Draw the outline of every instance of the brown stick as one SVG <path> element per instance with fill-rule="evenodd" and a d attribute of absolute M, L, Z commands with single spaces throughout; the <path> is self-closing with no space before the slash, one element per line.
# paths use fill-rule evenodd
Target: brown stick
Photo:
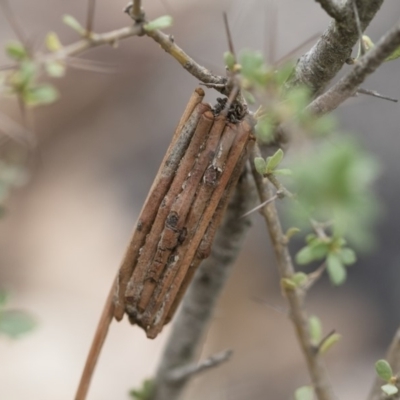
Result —
<path fill-rule="evenodd" d="M 108 296 L 99 321 L 86 361 L 76 393 L 75 400 L 85 400 L 87 395 L 92 377 L 103 345 L 107 336 L 108 330 L 114 314 L 114 304 L 113 300 L 117 277 L 114 281 Z"/>

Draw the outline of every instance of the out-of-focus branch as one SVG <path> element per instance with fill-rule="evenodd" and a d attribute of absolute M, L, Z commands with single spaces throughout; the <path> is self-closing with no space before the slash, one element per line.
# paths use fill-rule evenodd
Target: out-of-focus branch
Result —
<path fill-rule="evenodd" d="M 336 20 L 340 21 L 344 16 L 344 9 L 340 6 L 339 6 L 335 0 L 316 0 L 316 2 L 320 4 L 324 11 L 331 17 Z"/>
<path fill-rule="evenodd" d="M 173 369 L 193 363 L 205 330 L 213 314 L 217 300 L 230 274 L 232 266 L 240 250 L 245 236 L 251 224 L 249 218 L 238 218 L 254 206 L 255 198 L 254 186 L 246 175 L 241 178 L 227 210 L 223 221 L 216 235 L 210 256 L 201 264 L 185 297 L 180 312 L 175 320 L 155 378 L 155 390 L 151 400 L 177 400 L 188 383 L 188 377 L 177 382 L 171 382 L 169 375 Z"/>
<path fill-rule="evenodd" d="M 394 374 L 397 376 L 400 371 L 400 327 L 396 332 L 389 347 L 386 357 L 386 359 L 389 363 L 392 368 Z M 368 397 L 368 400 L 382 400 L 388 397 L 380 390 L 383 383 L 382 379 L 377 376 L 375 380 L 371 391 Z"/>
<path fill-rule="evenodd" d="M 345 3 L 341 8 L 343 17 L 339 20 L 333 20 L 327 29 L 315 45 L 299 59 L 292 77 L 288 81 L 286 85 L 287 88 L 301 84 L 305 84 L 311 89 L 313 93 L 320 93 L 330 81 L 339 71 L 350 56 L 353 48 L 359 38 L 358 31 L 355 21 L 351 0 Z M 383 0 L 357 0 L 356 2 L 361 26 L 363 32 L 369 24 L 383 3 Z"/>
<path fill-rule="evenodd" d="M 398 99 L 394 98 L 384 95 L 381 94 L 376 91 L 363 88 L 359 87 L 356 92 L 356 94 L 363 94 L 386 100 L 393 102 L 398 102 Z"/>
<path fill-rule="evenodd" d="M 289 306 L 289 314 L 294 325 L 298 340 L 306 360 L 309 373 L 316 395 L 319 400 L 332 400 L 335 398 L 331 387 L 329 381 L 327 372 L 320 355 L 315 347 L 312 343 L 308 328 L 308 317 L 304 307 L 303 294 L 296 288 L 287 288 L 283 287 Z M 291 256 L 289 252 L 285 238 L 274 202 L 269 202 L 261 209 L 261 213 L 264 218 L 268 228 L 278 264 L 278 270 L 281 279 L 290 279 L 295 272 Z M 258 173 L 252 162 L 252 171 L 259 196 L 261 202 L 266 202 L 274 196 L 269 183 L 264 183 L 263 177 Z M 251 158 L 260 157 L 260 151 L 256 146 L 254 152 Z"/>
<path fill-rule="evenodd" d="M 230 92 L 230 88 L 225 87 L 227 82 L 226 78 L 214 74 L 210 71 L 196 62 L 176 44 L 174 39 L 171 36 L 167 35 L 159 30 L 144 32 L 154 40 L 168 53 L 179 62 L 180 65 L 192 75 L 207 85 L 216 85 L 215 89 L 228 96 Z M 223 85 L 219 87 L 218 85 Z"/>
<path fill-rule="evenodd" d="M 388 32 L 372 49 L 357 61 L 351 71 L 327 91 L 312 102 L 308 107 L 309 111 L 317 115 L 327 113 L 335 109 L 349 97 L 354 95 L 361 83 L 378 68 L 393 51 L 400 46 L 400 22 Z"/>
<path fill-rule="evenodd" d="M 225 362 L 229 360 L 233 353 L 233 350 L 226 350 L 226 351 L 216 354 L 198 363 L 193 363 L 182 367 L 178 367 L 170 372 L 169 377 L 170 381 L 174 382 L 178 382 L 192 377 L 212 368 L 214 368 Z"/>

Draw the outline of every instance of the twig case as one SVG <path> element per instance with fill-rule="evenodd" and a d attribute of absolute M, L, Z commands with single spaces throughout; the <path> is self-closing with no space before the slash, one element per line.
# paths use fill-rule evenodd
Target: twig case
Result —
<path fill-rule="evenodd" d="M 221 107 L 212 108 L 207 104 L 202 103 L 204 91 L 198 87 L 193 94 L 179 123 L 141 212 L 129 246 L 119 272 L 115 297 L 115 318 L 120 321 L 125 313 L 129 316 L 129 320 L 143 328 L 149 338 L 155 338 L 165 324 L 170 321 L 182 298 L 200 262 L 209 255 L 215 232 L 220 223 L 231 193 L 238 180 L 247 157 L 248 144 L 252 141 L 253 121 L 248 114 L 239 115 L 236 109 L 226 113 L 222 112 Z"/>

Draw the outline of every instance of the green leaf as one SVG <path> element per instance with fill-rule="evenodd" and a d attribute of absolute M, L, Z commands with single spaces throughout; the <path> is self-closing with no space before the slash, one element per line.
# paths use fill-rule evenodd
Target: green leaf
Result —
<path fill-rule="evenodd" d="M 167 28 L 171 26 L 173 22 L 173 18 L 172 17 L 168 15 L 164 15 L 144 25 L 144 30 L 148 32 L 156 30 L 163 29 Z"/>
<path fill-rule="evenodd" d="M 312 386 L 305 386 L 298 388 L 295 392 L 295 400 L 313 400 L 314 396 L 314 390 Z"/>
<path fill-rule="evenodd" d="M 30 86 L 34 80 L 37 70 L 36 65 L 32 61 L 28 60 L 23 60 L 20 65 L 19 69 L 16 73 L 12 75 L 11 82 L 16 92 L 20 93 L 26 90 L 26 88 Z"/>
<path fill-rule="evenodd" d="M 148 379 L 144 380 L 140 389 L 132 389 L 129 394 L 132 399 L 137 400 L 150 400 L 151 397 L 154 389 L 154 380 L 152 379 Z"/>
<path fill-rule="evenodd" d="M 55 78 L 63 77 L 65 74 L 66 69 L 64 65 L 59 61 L 50 61 L 45 64 L 47 74 L 52 77 L 57 77 Z"/>
<path fill-rule="evenodd" d="M 298 287 L 304 284 L 308 279 L 308 275 L 302 272 L 297 272 L 292 276 L 292 280 L 296 285 Z"/>
<path fill-rule="evenodd" d="M 346 280 L 346 276 L 347 276 L 346 270 L 342 263 L 342 262 L 337 254 L 330 253 L 327 257 L 327 269 L 331 282 L 335 285 L 341 285 Z"/>
<path fill-rule="evenodd" d="M 284 151 L 283 153 L 282 149 L 278 149 L 273 155 L 267 158 L 267 164 L 266 166 L 267 172 L 271 172 L 279 165 L 282 160 L 284 156 Z"/>
<path fill-rule="evenodd" d="M 281 281 L 281 287 L 284 289 L 295 290 L 297 286 L 295 282 L 291 279 L 287 278 L 282 278 Z"/>
<path fill-rule="evenodd" d="M 338 254 L 341 260 L 344 265 L 350 265 L 355 263 L 357 259 L 356 257 L 356 253 L 352 249 L 345 247 L 347 248 L 342 248 Z"/>
<path fill-rule="evenodd" d="M 257 138 L 259 138 L 261 142 L 266 143 L 270 142 L 273 138 L 273 134 L 275 125 L 275 121 L 272 115 L 273 114 L 267 114 L 257 120 L 257 123 L 255 127 Z"/>
<path fill-rule="evenodd" d="M 229 51 L 226 51 L 224 54 L 224 60 L 225 64 L 230 71 L 231 71 L 234 69 L 235 63 L 235 58 L 234 54 Z"/>
<path fill-rule="evenodd" d="M 17 338 L 22 335 L 32 330 L 36 325 L 36 323 L 34 319 L 26 313 L 21 311 L 6 310 L 0 312 L 0 333 L 4 334 L 12 338 Z"/>
<path fill-rule="evenodd" d="M 293 175 L 293 171 L 290 169 L 277 169 L 272 172 L 276 175 L 288 176 L 292 176 Z"/>
<path fill-rule="evenodd" d="M 378 376 L 385 381 L 388 382 L 390 381 L 393 375 L 393 373 L 392 369 L 390 365 L 386 360 L 383 359 L 379 360 L 375 363 L 375 370 Z"/>
<path fill-rule="evenodd" d="M 28 54 L 25 48 L 20 42 L 16 41 L 12 41 L 12 42 L 7 43 L 5 47 L 6 54 L 11 58 L 17 61 L 21 61 L 27 58 Z"/>
<path fill-rule="evenodd" d="M 23 95 L 24 100 L 27 105 L 32 106 L 43 104 L 49 104 L 54 102 L 58 97 L 58 93 L 56 89 L 51 85 L 47 84 L 44 84 L 39 86 L 34 87 L 26 91 Z"/>
<path fill-rule="evenodd" d="M 263 56 L 261 52 L 249 50 L 245 50 L 240 53 L 239 58 L 239 63 L 241 66 L 241 72 L 242 76 L 248 80 L 250 85 L 259 85 L 263 86 L 267 83 L 269 79 L 273 77 L 273 72 L 267 68 L 264 62 Z"/>
<path fill-rule="evenodd" d="M 264 175 L 266 171 L 266 164 L 265 160 L 261 157 L 255 157 L 254 162 L 255 168 L 257 172 L 261 175 Z"/>
<path fill-rule="evenodd" d="M 68 26 L 75 31 L 80 35 L 85 35 L 86 33 L 86 31 L 77 20 L 73 16 L 69 15 L 64 15 L 63 18 L 63 23 Z"/>
<path fill-rule="evenodd" d="M 398 393 L 398 389 L 395 385 L 391 384 L 387 384 L 382 386 L 381 387 L 382 390 L 386 395 L 391 396 Z"/>
<path fill-rule="evenodd" d="M 62 45 L 59 39 L 57 34 L 54 32 L 50 32 L 46 35 L 45 42 L 46 46 L 49 51 L 54 52 L 60 50 L 62 47 Z"/>
<path fill-rule="evenodd" d="M 385 59 L 385 61 L 391 61 L 396 59 L 400 57 L 400 47 L 398 47 L 392 54 Z"/>
<path fill-rule="evenodd" d="M 329 250 L 329 247 L 327 243 L 322 242 L 318 240 L 319 241 L 315 241 L 301 249 L 296 256 L 296 262 L 301 265 L 309 264 L 313 261 L 320 260 L 326 257 Z"/>
<path fill-rule="evenodd" d="M 319 350 L 319 351 L 321 354 L 325 354 L 331 347 L 341 339 L 341 335 L 337 333 L 334 333 L 325 340 L 322 344 Z"/>
<path fill-rule="evenodd" d="M 319 318 L 315 316 L 311 316 L 308 321 L 308 323 L 310 335 L 313 345 L 317 346 L 320 342 L 322 338 L 322 326 L 321 322 Z"/>
<path fill-rule="evenodd" d="M 244 97 L 248 104 L 255 104 L 256 102 L 256 100 L 252 93 L 247 90 L 243 89 L 242 88 L 242 93 Z"/>
<path fill-rule="evenodd" d="M 294 235 L 300 232 L 300 229 L 296 227 L 292 227 L 290 228 L 286 231 L 285 236 L 287 240 L 291 239 Z"/>

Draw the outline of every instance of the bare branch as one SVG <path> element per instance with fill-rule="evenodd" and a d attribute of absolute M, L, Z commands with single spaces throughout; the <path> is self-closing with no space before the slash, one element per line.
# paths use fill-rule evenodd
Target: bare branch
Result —
<path fill-rule="evenodd" d="M 303 297 L 299 289 L 282 288 L 285 292 L 289 305 L 291 319 L 294 325 L 298 340 L 306 360 L 308 369 L 316 395 L 319 400 L 332 400 L 335 398 L 330 385 L 327 372 L 321 358 L 312 343 L 308 329 L 308 317 L 304 308 L 303 301 Z M 268 227 L 274 250 L 278 263 L 278 268 L 281 279 L 287 278 L 290 279 L 295 272 L 292 261 L 274 202 L 270 202 L 263 207 L 262 214 Z M 252 170 L 259 196 L 261 202 L 265 202 L 272 197 L 272 191 L 269 183 L 265 184 L 261 175 L 257 172 L 252 162 Z M 255 147 L 254 152 L 251 156 L 251 160 L 261 155 L 259 149 Z"/>
<path fill-rule="evenodd" d="M 155 381 L 155 391 L 151 400 L 165 400 L 178 399 L 189 379 L 186 379 L 172 383 L 168 378 L 170 370 L 195 361 L 196 352 L 204 334 L 206 328 L 213 314 L 216 302 L 230 274 L 234 262 L 239 252 L 246 234 L 251 224 L 249 218 L 238 218 L 245 212 L 254 205 L 255 197 L 254 187 L 245 174 L 240 180 L 236 190 L 226 212 L 224 219 L 216 235 L 210 256 L 200 266 L 183 301 L 181 310 L 175 321 L 158 370 Z"/>
<path fill-rule="evenodd" d="M 317 3 L 319 3 L 326 13 L 332 18 L 339 21 L 344 18 L 344 9 L 341 8 L 335 1 L 336 0 L 316 0 Z"/>
<path fill-rule="evenodd" d="M 369 52 L 358 60 L 350 72 L 326 92 L 313 101 L 307 108 L 311 112 L 317 115 L 325 114 L 337 108 L 340 104 L 353 95 L 357 90 L 360 84 L 380 66 L 385 60 L 400 44 L 400 22 L 388 32 Z"/>
<path fill-rule="evenodd" d="M 400 368 L 400 329 L 399 327 L 393 338 L 386 355 L 386 359 L 389 363 L 395 375 L 398 375 Z M 376 376 L 372 389 L 368 397 L 368 400 L 382 400 L 388 398 L 381 389 L 382 383 L 382 379 Z"/>
<path fill-rule="evenodd" d="M 387 96 L 381 94 L 376 91 L 366 89 L 362 88 L 358 88 L 356 92 L 358 94 L 362 94 L 369 95 L 375 97 L 393 102 L 398 102 L 398 99 L 397 99 Z"/>
<path fill-rule="evenodd" d="M 236 54 L 234 48 L 233 41 L 229 25 L 227 14 L 225 11 L 223 14 L 224 23 L 227 37 L 228 41 L 228 46 L 229 50 L 233 55 L 235 59 L 235 63 L 236 61 Z"/>
<path fill-rule="evenodd" d="M 269 203 L 279 198 L 277 197 L 279 196 L 275 195 L 274 196 L 267 200 L 263 202 L 257 206 L 253 208 L 249 211 L 242 215 L 240 218 L 243 218 L 259 210 Z"/>
<path fill-rule="evenodd" d="M 174 368 L 169 374 L 169 380 L 173 382 L 178 382 L 187 379 L 191 378 L 196 375 L 200 374 L 202 372 L 218 366 L 223 363 L 228 361 L 233 354 L 233 350 L 226 350 L 226 351 L 216 354 L 204 360 L 197 364 L 190 364 L 186 366 Z"/>
<path fill-rule="evenodd" d="M 314 94 L 320 93 L 330 81 L 339 71 L 345 62 L 351 55 L 352 50 L 359 38 L 357 28 L 354 22 L 354 16 L 352 8 L 346 4 L 343 11 L 344 19 L 331 21 L 330 25 L 313 48 L 301 57 L 297 64 L 293 75 L 286 84 L 287 88 L 303 84 L 307 85 Z M 384 0 L 371 0 L 369 1 L 357 1 L 361 27 L 363 31 L 369 24 L 382 4 Z"/>
<path fill-rule="evenodd" d="M 87 13 L 86 30 L 88 37 L 92 31 L 95 11 L 96 0 L 88 0 L 88 8 Z"/>
<path fill-rule="evenodd" d="M 114 311 L 114 304 L 113 300 L 116 283 L 115 279 L 108 296 L 99 321 L 86 361 L 84 368 L 75 397 L 75 400 L 85 400 L 88 392 L 92 376 L 108 332 L 109 327 L 113 317 Z"/>
<path fill-rule="evenodd" d="M 227 81 L 225 77 L 215 75 L 210 71 L 196 62 L 179 47 L 171 37 L 158 30 L 144 32 L 145 34 L 155 40 L 161 47 L 181 64 L 183 68 L 187 70 L 192 75 L 202 82 L 206 84 L 216 85 L 225 84 Z M 223 94 L 229 95 L 229 90 L 225 86 L 221 89 L 218 90 L 218 86 L 214 87 Z"/>

